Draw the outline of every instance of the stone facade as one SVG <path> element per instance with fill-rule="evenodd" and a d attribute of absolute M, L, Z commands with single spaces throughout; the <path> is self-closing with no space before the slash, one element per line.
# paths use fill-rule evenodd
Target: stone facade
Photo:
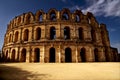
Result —
<path fill-rule="evenodd" d="M 32 12 L 25 13 L 16 17 L 12 20 L 10 22 L 8 25 L 4 40 L 3 51 L 4 57 L 6 61 L 19 62 L 36 62 L 45 63 L 54 62 L 58 63 L 71 62 L 76 62 L 74 63 L 83 62 L 92 62 L 113 61 L 117 61 L 117 56 L 114 56 L 118 54 L 118 53 L 116 48 L 111 48 L 107 29 L 105 24 L 98 24 L 98 23 L 92 13 L 89 12 L 85 15 L 79 10 L 74 11 L 73 13 L 68 9 L 65 8 L 60 11 L 58 11 L 55 9 L 51 9 L 46 13 L 42 10 L 37 11 L 34 15 Z"/>

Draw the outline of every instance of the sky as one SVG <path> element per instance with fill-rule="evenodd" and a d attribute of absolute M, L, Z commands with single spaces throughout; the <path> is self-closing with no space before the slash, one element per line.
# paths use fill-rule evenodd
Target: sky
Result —
<path fill-rule="evenodd" d="M 64 8 L 69 8 L 71 11 L 72 12 L 76 10 L 81 10 L 85 15 L 88 12 L 92 12 L 96 18 L 99 24 L 102 23 L 106 24 L 107 28 L 108 32 L 109 30 L 109 35 L 111 47 L 117 47 L 120 54 L 120 0 L 0 0 L 0 39 L 0 48 L 1 50 L 4 42 L 4 36 L 6 32 L 7 24 L 9 24 L 10 20 L 12 20 L 14 17 L 24 13 L 31 12 L 35 13 L 37 10 L 41 10 L 41 9 L 45 11 L 46 13 L 51 8 L 55 8 L 60 11 L 61 10 Z"/>

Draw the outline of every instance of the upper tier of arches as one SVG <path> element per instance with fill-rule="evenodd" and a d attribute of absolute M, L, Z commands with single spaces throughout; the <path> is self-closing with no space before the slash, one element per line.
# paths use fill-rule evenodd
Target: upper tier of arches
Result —
<path fill-rule="evenodd" d="M 97 26 L 95 25 L 99 25 L 98 24 L 95 18 L 92 13 L 88 12 L 85 16 L 81 11 L 82 10 L 76 10 L 73 12 L 71 12 L 68 8 L 64 8 L 60 11 L 59 11 L 54 8 L 50 9 L 46 14 L 43 10 L 38 10 L 34 15 L 32 12 L 24 13 L 18 16 L 11 20 L 9 24 L 8 23 L 8 27 L 7 29 L 9 30 L 22 25 L 26 25 L 30 24 L 39 23 L 51 21 L 54 22 L 62 21 L 64 22 L 71 21 L 75 23 L 87 23 Z"/>

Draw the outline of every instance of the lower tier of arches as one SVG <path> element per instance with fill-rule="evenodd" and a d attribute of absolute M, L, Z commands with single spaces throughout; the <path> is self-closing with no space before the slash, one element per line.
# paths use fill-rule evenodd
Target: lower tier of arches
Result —
<path fill-rule="evenodd" d="M 4 54 L 4 58 L 7 63 L 7 61 L 16 62 L 32 62 L 49 63 L 62 63 L 66 62 L 67 63 L 74 62 L 78 63 L 76 62 L 98 62 L 113 61 L 117 61 L 117 56 L 115 55 L 117 55 L 115 51 L 113 52 L 111 52 L 111 48 L 109 47 L 106 48 L 104 47 L 85 46 L 76 46 L 66 45 L 62 46 L 64 45 L 60 45 L 52 46 L 54 45 L 50 45 L 48 46 L 28 46 L 30 47 L 26 46 L 17 47 L 11 48 L 13 47 L 8 48 L 4 48 L 3 50 Z"/>

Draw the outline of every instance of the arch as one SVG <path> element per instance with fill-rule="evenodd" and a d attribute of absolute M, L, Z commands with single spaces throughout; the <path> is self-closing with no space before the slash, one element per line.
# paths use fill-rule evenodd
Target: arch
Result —
<path fill-rule="evenodd" d="M 8 57 L 8 51 L 7 49 L 5 56 L 6 60 Z"/>
<path fill-rule="evenodd" d="M 66 48 L 65 51 L 65 62 L 72 62 L 72 55 L 71 48 Z"/>
<path fill-rule="evenodd" d="M 51 27 L 50 30 L 50 39 L 52 40 L 56 38 L 56 31 L 55 27 Z"/>
<path fill-rule="evenodd" d="M 49 62 L 55 62 L 56 57 L 55 59 L 56 56 L 55 53 L 55 48 L 51 47 L 53 48 L 50 48 L 49 53 Z"/>
<path fill-rule="evenodd" d="M 25 24 L 28 24 L 34 21 L 34 16 L 32 12 L 28 12 L 30 13 L 26 13 L 25 16 Z"/>
<path fill-rule="evenodd" d="M 21 56 L 20 61 L 22 62 L 26 62 L 26 49 L 24 47 L 21 52 Z"/>
<path fill-rule="evenodd" d="M 12 51 L 11 60 L 14 61 L 15 61 L 15 56 L 16 52 L 14 48 Z"/>
<path fill-rule="evenodd" d="M 65 8 L 61 11 L 61 19 L 64 20 L 69 20 L 71 16 L 70 14 L 71 14 L 69 9 Z"/>
<path fill-rule="evenodd" d="M 17 30 L 15 33 L 15 39 L 14 37 L 15 40 L 13 41 L 17 42 L 18 41 L 18 37 L 19 33 Z"/>
<path fill-rule="evenodd" d="M 50 9 L 48 12 L 48 19 L 52 21 L 56 21 L 57 19 L 57 10 L 55 9 Z"/>
<path fill-rule="evenodd" d="M 36 40 L 40 40 L 41 36 L 41 28 L 38 27 L 36 30 Z"/>
<path fill-rule="evenodd" d="M 9 42 L 13 41 L 12 40 L 12 34 L 10 34 L 9 38 Z"/>
<path fill-rule="evenodd" d="M 43 10 L 39 10 L 38 12 L 37 10 L 35 17 L 36 21 L 42 22 L 43 20 L 43 15 L 45 14 Z"/>
<path fill-rule="evenodd" d="M 35 48 L 34 53 L 34 62 L 40 62 L 40 49 L 39 48 Z"/>
<path fill-rule="evenodd" d="M 29 30 L 27 29 L 25 30 L 24 31 L 24 41 L 28 41 L 29 37 Z"/>
<path fill-rule="evenodd" d="M 94 50 L 94 54 L 95 62 L 98 62 L 99 60 L 98 49 L 96 47 Z"/>
<path fill-rule="evenodd" d="M 80 22 L 82 13 L 80 10 L 76 10 L 74 13 L 75 22 Z"/>
<path fill-rule="evenodd" d="M 69 27 L 65 27 L 64 30 L 64 39 L 70 39 L 70 28 Z"/>
<path fill-rule="evenodd" d="M 80 22 L 80 16 L 78 15 L 76 15 L 75 20 L 75 22 Z"/>
<path fill-rule="evenodd" d="M 83 28 L 80 27 L 78 30 L 79 38 L 80 40 L 84 40 Z"/>
<path fill-rule="evenodd" d="M 81 58 L 82 63 L 83 62 L 86 62 L 86 49 L 85 48 L 81 48 L 80 54 Z"/>
<path fill-rule="evenodd" d="M 18 26 L 21 22 L 21 17 L 20 15 L 17 19 L 17 24 Z"/>
<path fill-rule="evenodd" d="M 95 41 L 96 43 L 96 33 L 94 29 L 92 29 L 91 32 L 92 41 Z"/>

